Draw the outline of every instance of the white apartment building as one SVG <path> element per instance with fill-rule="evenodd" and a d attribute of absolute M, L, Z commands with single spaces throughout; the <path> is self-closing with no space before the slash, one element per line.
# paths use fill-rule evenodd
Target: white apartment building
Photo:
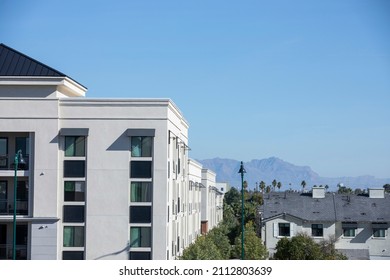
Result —
<path fill-rule="evenodd" d="M 200 233 L 201 198 L 200 191 L 202 183 L 201 165 L 188 159 L 188 124 L 175 104 L 170 99 L 85 99 L 87 88 L 64 74 L 45 65 L 7 46 L 0 44 L 0 259 L 12 259 L 13 239 L 13 214 L 16 207 L 16 259 L 130 259 L 135 260 L 146 259 L 163 260 L 175 259 Z M 19 163 L 17 173 L 16 206 L 14 201 L 14 156 L 21 155 L 26 165 Z"/>
<path fill-rule="evenodd" d="M 223 193 L 216 186 L 216 173 L 208 169 L 203 168 L 201 171 L 202 178 L 201 201 L 201 230 L 202 234 L 206 233 L 210 230 L 217 226 L 223 218 Z"/>

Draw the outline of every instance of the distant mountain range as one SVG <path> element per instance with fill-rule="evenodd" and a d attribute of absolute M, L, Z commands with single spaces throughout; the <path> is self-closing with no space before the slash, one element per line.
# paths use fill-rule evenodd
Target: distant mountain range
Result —
<path fill-rule="evenodd" d="M 344 177 L 332 178 L 322 177 L 307 166 L 297 166 L 275 157 L 270 158 L 257 160 L 257 158 L 248 162 L 244 162 L 244 166 L 247 173 L 244 176 L 244 180 L 246 180 L 250 189 L 254 189 L 257 183 L 264 181 L 266 185 L 270 185 L 274 179 L 282 184 L 281 191 L 290 189 L 295 190 L 302 190 L 301 183 L 304 179 L 306 183 L 306 189 L 310 189 L 314 185 L 328 185 L 330 190 L 336 190 L 339 183 L 343 183 L 344 185 L 353 189 L 359 188 L 364 189 L 371 187 L 383 187 L 383 185 L 390 183 L 390 178 L 384 179 L 379 179 L 372 176 Z M 217 173 L 217 182 L 228 182 L 230 185 L 240 189 L 241 187 L 241 178 L 238 172 L 240 165 L 240 161 L 229 159 L 214 158 L 214 159 L 197 160 L 205 167 Z"/>

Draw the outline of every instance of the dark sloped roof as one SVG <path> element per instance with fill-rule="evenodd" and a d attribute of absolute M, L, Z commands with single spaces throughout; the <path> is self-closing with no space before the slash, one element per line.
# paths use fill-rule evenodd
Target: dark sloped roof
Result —
<path fill-rule="evenodd" d="M 359 222 L 390 222 L 390 196 L 386 194 L 384 198 L 370 198 L 366 196 L 352 195 L 344 195 L 327 193 L 324 198 L 312 198 L 310 193 L 305 194 L 299 193 L 290 193 L 272 193 L 264 195 L 264 203 L 261 209 L 263 219 L 270 220 L 282 214 L 288 214 L 307 221 L 324 221 Z"/>
<path fill-rule="evenodd" d="M 317 199 L 313 199 L 310 194 L 292 193 L 287 192 L 285 193 L 272 193 L 264 195 L 263 214 L 263 219 L 269 219 L 284 213 L 294 216 L 303 220 L 312 221 L 335 221 L 335 216 L 333 198 L 331 195 L 327 194 L 325 198 Z"/>
<path fill-rule="evenodd" d="M 13 49 L 3 44 L 0 44 L 0 76 L 33 76 L 56 77 L 65 77 L 68 76 L 36 60 Z"/>
<path fill-rule="evenodd" d="M 337 220 L 345 222 L 351 221 L 352 222 L 390 222 L 390 197 L 386 195 L 382 198 L 370 198 L 366 196 L 356 195 L 336 195 L 335 200 Z"/>

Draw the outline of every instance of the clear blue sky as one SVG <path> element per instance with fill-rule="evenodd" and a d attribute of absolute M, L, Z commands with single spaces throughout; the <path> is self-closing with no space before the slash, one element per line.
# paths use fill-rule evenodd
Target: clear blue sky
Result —
<path fill-rule="evenodd" d="M 251 1 L 205 0 L 150 1 L 146 0 L 108 1 L 0 0 L 0 41 L 68 75 L 88 87 L 87 96 L 91 98 L 171 98 L 179 107 L 190 124 L 190 156 L 197 159 L 220 157 L 246 161 L 274 156 L 298 165 L 309 165 L 322 176 L 344 176 L 371 175 L 390 178 L 390 0 L 329 0 L 325 1 L 301 0 L 255 0 Z"/>

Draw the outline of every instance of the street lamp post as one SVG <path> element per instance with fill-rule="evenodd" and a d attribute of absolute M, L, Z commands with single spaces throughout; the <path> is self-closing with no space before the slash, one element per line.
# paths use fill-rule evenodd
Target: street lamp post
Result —
<path fill-rule="evenodd" d="M 242 210 L 241 208 L 242 215 L 242 219 L 241 223 L 242 228 L 241 249 L 241 259 L 244 260 L 245 258 L 244 242 L 245 238 L 244 235 L 245 237 L 244 212 L 244 173 L 246 173 L 246 171 L 244 168 L 243 163 L 241 160 L 240 170 L 237 172 L 241 174 L 241 182 L 242 206 Z"/>
<path fill-rule="evenodd" d="M 17 259 L 16 258 L 16 218 L 17 198 L 17 172 L 19 164 L 19 158 L 21 166 L 22 164 L 25 165 L 25 163 L 23 159 L 21 150 L 18 150 L 16 154 L 15 153 L 14 166 L 14 197 L 13 226 L 13 260 Z"/>

